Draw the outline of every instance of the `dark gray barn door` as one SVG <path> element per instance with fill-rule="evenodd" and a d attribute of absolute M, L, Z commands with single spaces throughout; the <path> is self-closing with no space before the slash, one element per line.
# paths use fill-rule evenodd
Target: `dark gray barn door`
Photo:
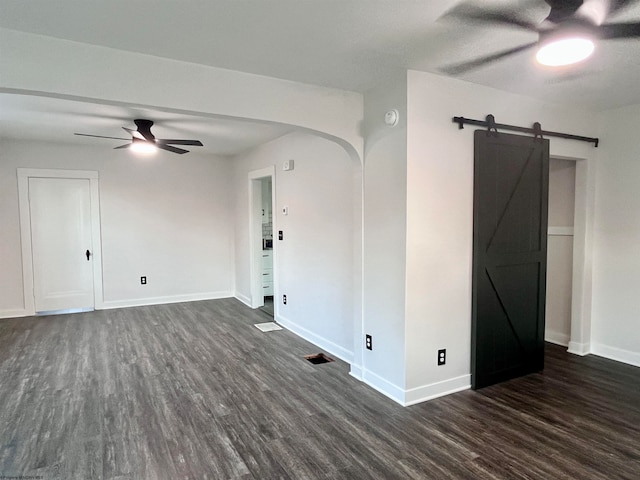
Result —
<path fill-rule="evenodd" d="M 542 370 L 544 365 L 544 327 L 546 279 L 549 140 L 535 141 L 529 137 L 501 133 L 496 136 L 488 136 L 486 131 L 475 131 L 473 276 L 472 297 L 472 387 L 476 389 L 530 373 Z"/>

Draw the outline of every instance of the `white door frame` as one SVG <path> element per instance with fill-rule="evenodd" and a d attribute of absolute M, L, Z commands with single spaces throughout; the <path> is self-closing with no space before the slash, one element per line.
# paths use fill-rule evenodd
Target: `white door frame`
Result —
<path fill-rule="evenodd" d="M 249 249 L 251 296 L 250 302 L 252 308 L 258 308 L 264 305 L 262 282 L 262 247 L 261 243 L 262 237 L 262 190 L 261 179 L 266 178 L 271 178 L 272 186 L 271 200 L 272 204 L 272 222 L 274 233 L 276 232 L 275 195 L 275 166 L 271 166 L 258 170 L 250 171 L 248 175 L 249 207 Z M 273 248 L 274 298 L 275 300 L 278 289 L 277 269 L 275 267 L 277 263 L 277 254 L 274 241 Z M 277 318 L 278 302 L 274 302 L 275 312 L 273 317 Z"/>
<path fill-rule="evenodd" d="M 591 346 L 592 270 L 592 243 L 595 190 L 594 169 L 595 165 L 592 160 L 570 157 L 553 155 L 549 157 L 561 160 L 576 161 L 573 250 L 571 320 L 570 334 L 568 352 L 578 355 L 590 354 Z"/>
<path fill-rule="evenodd" d="M 593 235 L 595 195 L 595 169 L 596 165 L 593 160 L 575 159 L 576 163 L 574 222 L 573 261 L 571 317 L 571 331 L 568 352 L 579 355 L 585 355 L 591 352 L 592 283 Z"/>
<path fill-rule="evenodd" d="M 35 315 L 33 264 L 31 233 L 31 219 L 29 203 L 29 178 L 52 178 L 85 179 L 89 180 L 90 188 L 90 202 L 92 243 L 91 248 L 94 260 L 93 269 L 94 309 L 100 309 L 104 308 L 102 269 L 99 197 L 99 176 L 97 171 L 64 170 L 60 169 L 39 169 L 17 168 L 21 239 L 24 303 L 25 315 Z"/>

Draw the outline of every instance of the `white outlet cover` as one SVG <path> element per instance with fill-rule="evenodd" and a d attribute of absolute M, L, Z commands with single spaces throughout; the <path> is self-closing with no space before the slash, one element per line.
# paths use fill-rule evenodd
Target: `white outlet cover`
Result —
<path fill-rule="evenodd" d="M 289 208 L 288 206 L 284 206 L 283 208 L 282 206 L 282 214 L 286 216 L 286 214 L 287 216 L 289 212 Z"/>
<path fill-rule="evenodd" d="M 294 160 L 288 160 L 283 163 L 283 170 L 285 171 L 289 171 L 294 169 Z"/>

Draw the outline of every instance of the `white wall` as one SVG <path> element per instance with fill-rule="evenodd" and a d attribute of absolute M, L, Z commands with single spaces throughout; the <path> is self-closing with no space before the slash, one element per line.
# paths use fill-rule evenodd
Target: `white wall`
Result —
<path fill-rule="evenodd" d="M 0 92 L 27 93 L 101 103 L 145 106 L 155 109 L 196 114 L 249 119 L 297 126 L 320 133 L 339 142 L 354 156 L 362 156 L 362 136 L 359 130 L 362 113 L 362 94 L 184 62 L 0 28 L 0 43 L 2 47 L 0 58 Z"/>
<path fill-rule="evenodd" d="M 109 148 L 78 146 L 2 139 L 0 146 L 0 222 L 2 229 L 0 240 L 0 316 L 23 315 L 22 277 L 16 168 L 49 168 L 99 171 L 100 180 L 100 202 L 103 263 L 103 282 L 105 307 L 111 307 L 228 296 L 233 295 L 233 224 L 230 197 L 231 164 L 229 159 L 190 153 L 180 157 L 163 151 L 150 158 L 135 157 L 125 150 L 114 151 Z M 147 286 L 140 285 L 140 278 L 147 275 Z"/>
<path fill-rule="evenodd" d="M 354 318 L 359 315 L 356 298 L 360 291 L 358 265 L 359 226 L 356 219 L 361 207 L 359 203 L 361 170 L 340 145 L 313 135 L 293 133 L 267 143 L 234 159 L 235 230 L 236 276 L 236 296 L 247 304 L 251 296 L 250 275 L 248 173 L 275 164 L 275 194 L 274 217 L 278 230 L 284 231 L 284 241 L 279 241 L 274 231 L 275 319 L 281 324 L 330 352 L 350 362 L 353 360 L 353 336 Z M 282 171 L 283 161 L 294 159 L 293 171 Z M 289 206 L 289 214 L 285 217 L 281 211 L 283 206 Z M 281 303 L 282 294 L 287 294 L 287 306 Z"/>
<path fill-rule="evenodd" d="M 599 166 L 597 172 L 597 187 L 594 242 L 592 340 L 591 349 L 594 353 L 640 366 L 640 143 L 637 130 L 640 123 L 640 104 L 606 112 L 602 116 L 602 139 Z"/>
<path fill-rule="evenodd" d="M 406 76 L 365 93 L 364 112 L 365 142 L 364 185 L 363 327 L 358 340 L 362 346 L 366 334 L 372 335 L 373 349 L 362 351 L 362 365 L 356 365 L 352 372 L 374 387 L 397 399 L 403 396 L 405 381 L 405 296 L 406 244 L 407 129 L 406 112 L 407 106 Z M 394 128 L 383 124 L 385 112 L 396 108 L 399 113 L 399 122 Z"/>
<path fill-rule="evenodd" d="M 538 120 L 544 129 L 597 137 L 597 128 L 590 113 L 549 104 L 536 100 L 461 81 L 409 70 L 408 77 L 407 230 L 406 336 L 407 340 L 407 403 L 469 386 L 470 362 L 473 177 L 473 128 L 468 126 L 462 131 L 451 120 L 453 116 L 482 119 L 489 113 L 495 114 L 496 122 L 519 125 L 531 125 Z M 551 155 L 587 159 L 590 164 L 598 151 L 591 144 L 551 138 Z M 447 365 L 439 367 L 435 364 L 439 348 L 447 348 Z M 580 180 L 588 184 L 589 178 Z"/>
<path fill-rule="evenodd" d="M 551 158 L 549 166 L 549 200 L 548 223 L 549 227 L 574 227 L 575 194 L 576 166 L 576 161 Z"/>
<path fill-rule="evenodd" d="M 549 193 L 547 251 L 547 284 L 545 324 L 545 340 L 559 345 L 568 346 L 570 340 L 571 328 L 572 279 L 573 275 L 573 235 L 575 200 L 575 189 L 576 161 L 551 158 L 549 168 Z"/>

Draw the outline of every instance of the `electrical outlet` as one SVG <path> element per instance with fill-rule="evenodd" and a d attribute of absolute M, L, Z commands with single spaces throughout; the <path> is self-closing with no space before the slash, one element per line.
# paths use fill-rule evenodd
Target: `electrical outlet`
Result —
<path fill-rule="evenodd" d="M 146 285 L 147 283 L 147 277 L 145 276 L 141 276 L 140 279 L 140 281 L 142 285 Z"/>
<path fill-rule="evenodd" d="M 286 305 L 287 303 L 287 298 L 286 294 L 283 294 L 282 297 L 283 304 Z"/>
<path fill-rule="evenodd" d="M 365 343 L 366 349 L 371 350 L 372 350 L 372 336 L 367 334 L 365 337 Z"/>
<path fill-rule="evenodd" d="M 446 349 L 442 349 L 438 350 L 438 358 L 437 365 L 440 366 L 445 365 L 446 361 Z"/>
<path fill-rule="evenodd" d="M 280 230 L 278 232 L 278 238 L 279 240 L 283 240 L 283 232 L 284 231 Z"/>

